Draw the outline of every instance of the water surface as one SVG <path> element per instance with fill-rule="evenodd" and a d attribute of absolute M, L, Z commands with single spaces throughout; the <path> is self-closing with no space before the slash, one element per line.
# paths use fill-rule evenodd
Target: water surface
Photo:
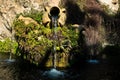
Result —
<path fill-rule="evenodd" d="M 0 54 L 0 80 L 120 80 L 119 75 L 120 77 L 120 64 L 118 60 L 119 60 L 119 56 L 117 55 L 112 55 L 107 57 L 109 58 L 103 59 L 99 59 L 96 64 L 96 61 L 89 61 L 87 60 L 83 63 L 85 64 L 79 64 L 79 63 L 75 66 L 71 68 L 67 69 L 63 68 L 64 69 L 53 69 L 55 68 L 46 69 L 48 68 L 42 69 L 39 67 L 34 66 L 36 65 L 32 65 L 28 62 L 23 60 L 18 60 L 12 61 L 10 62 L 6 60 L 9 58 L 9 55 L 6 55 Z"/>

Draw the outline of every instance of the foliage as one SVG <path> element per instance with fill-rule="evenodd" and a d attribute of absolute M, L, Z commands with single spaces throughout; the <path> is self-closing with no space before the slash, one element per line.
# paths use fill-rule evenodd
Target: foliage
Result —
<path fill-rule="evenodd" d="M 31 10 L 28 14 L 28 12 L 24 12 L 23 15 L 26 17 L 30 17 L 39 23 L 41 23 L 42 17 L 42 12 L 32 9 Z"/>
<path fill-rule="evenodd" d="M 44 56 L 45 52 L 46 52 L 47 48 L 51 46 L 51 41 L 47 39 L 47 38 L 42 35 L 42 31 L 41 30 L 43 26 L 39 25 L 40 26 L 37 26 L 31 23 L 32 24 L 26 25 L 25 25 L 23 21 L 17 20 L 14 22 L 15 36 L 15 37 L 18 43 L 20 50 L 21 53 L 20 53 L 23 57 L 33 61 L 35 60 L 36 61 L 40 60 L 36 58 L 33 56 L 38 56 L 36 57 L 41 58 L 41 56 Z M 38 54 L 39 53 L 41 54 Z"/>
<path fill-rule="evenodd" d="M 16 19 L 13 23 L 13 27 L 15 31 L 15 36 L 17 43 L 18 41 L 19 53 L 15 53 L 18 55 L 23 57 L 23 58 L 28 60 L 32 62 L 33 63 L 37 64 L 42 61 L 42 60 L 48 52 L 48 51 L 52 51 L 48 53 L 54 52 L 54 48 L 58 51 L 56 52 L 63 53 L 67 53 L 71 50 L 69 49 L 77 45 L 77 40 L 76 40 L 78 37 L 77 32 L 76 34 L 75 30 L 65 27 L 66 26 L 54 28 L 44 27 L 42 24 L 36 25 L 32 23 L 31 23 L 27 25 L 25 25 L 24 21 Z M 38 12 L 33 12 L 33 11 L 29 13 L 25 13 L 24 16 L 29 17 L 30 17 L 36 21 L 40 23 L 41 23 L 41 19 L 42 13 Z M 56 31 L 57 38 L 55 38 L 55 33 Z"/>
<path fill-rule="evenodd" d="M 2 52 L 7 53 L 11 53 L 15 54 L 17 50 L 18 45 L 17 42 L 13 41 L 9 39 L 5 39 L 4 41 L 0 41 L 0 52 L 4 53 Z"/>

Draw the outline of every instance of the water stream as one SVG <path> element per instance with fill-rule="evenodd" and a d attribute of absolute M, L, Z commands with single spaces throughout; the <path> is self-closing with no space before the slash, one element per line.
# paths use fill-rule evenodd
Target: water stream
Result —
<path fill-rule="evenodd" d="M 54 55 L 53 62 L 53 67 L 56 68 L 56 57 L 57 51 L 56 53 L 57 41 L 57 30 L 56 32 L 57 26 L 57 22 L 58 16 L 54 16 L 56 17 L 52 17 L 52 25 L 54 29 L 53 30 L 54 35 L 53 36 L 54 42 L 53 51 L 54 49 L 53 54 Z"/>
<path fill-rule="evenodd" d="M 56 63 L 57 59 L 56 55 L 57 53 L 56 49 L 58 41 L 57 38 L 58 40 L 57 33 L 57 25 L 58 27 L 57 23 L 58 25 L 57 19 L 58 21 L 58 16 L 54 16 L 52 17 L 52 21 L 53 35 L 53 41 L 54 39 L 53 48 L 53 54 L 52 52 L 53 56 L 53 68 L 49 70 L 44 72 L 43 75 L 44 76 L 46 76 L 51 79 L 56 80 L 59 78 L 60 80 L 60 78 L 64 78 L 64 72 L 62 72 L 56 69 Z"/>
<path fill-rule="evenodd" d="M 10 62 L 15 62 L 15 59 L 13 57 L 11 52 L 9 56 L 9 58 L 5 61 Z"/>

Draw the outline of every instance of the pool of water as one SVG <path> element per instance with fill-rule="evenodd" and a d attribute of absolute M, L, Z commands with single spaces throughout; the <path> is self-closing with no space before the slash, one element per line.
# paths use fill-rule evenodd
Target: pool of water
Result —
<path fill-rule="evenodd" d="M 0 54 L 0 80 L 120 80 L 120 61 L 119 56 L 111 55 L 108 59 L 90 60 L 86 60 L 84 63 L 84 64 L 79 63 L 74 66 L 75 67 L 65 69 L 65 68 L 61 69 L 57 68 L 59 69 L 52 68 L 46 69 L 42 69 L 39 67 L 34 66 L 36 65 L 32 65 L 25 61 L 21 60 L 13 59 L 11 61 L 7 60 L 9 59 L 9 55 L 6 55 Z"/>

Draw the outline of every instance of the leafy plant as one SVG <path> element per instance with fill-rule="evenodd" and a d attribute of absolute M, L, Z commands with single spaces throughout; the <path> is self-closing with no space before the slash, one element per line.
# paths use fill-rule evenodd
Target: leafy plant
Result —
<path fill-rule="evenodd" d="M 13 41 L 9 39 L 5 39 L 4 41 L 0 41 L 0 52 L 5 53 L 11 53 L 15 54 L 17 50 L 18 45 L 17 42 Z"/>
<path fill-rule="evenodd" d="M 33 63 L 37 64 L 42 61 L 42 60 L 48 52 L 48 51 L 52 51 L 50 52 L 49 53 L 49 54 L 54 51 L 54 46 L 57 52 L 62 53 L 69 53 L 70 49 L 71 48 L 75 46 L 77 46 L 77 40 L 76 40 L 78 37 L 77 33 L 72 29 L 67 28 L 66 26 L 60 27 L 59 26 L 55 29 L 56 28 L 44 27 L 41 23 L 40 25 L 41 21 L 42 13 L 40 12 L 33 11 L 29 13 L 24 13 L 23 15 L 27 17 L 30 17 L 39 23 L 39 25 L 35 25 L 34 23 L 29 23 L 27 26 L 24 22 L 24 21 L 18 19 L 14 20 L 13 25 L 13 27 L 15 31 L 15 36 L 17 43 L 18 41 L 19 55 L 17 52 L 16 54 L 23 57 L 23 58 L 28 60 Z M 55 33 L 54 33 L 56 30 L 56 34 L 57 38 L 55 38 Z M 57 45 L 55 46 L 53 45 Z"/>

